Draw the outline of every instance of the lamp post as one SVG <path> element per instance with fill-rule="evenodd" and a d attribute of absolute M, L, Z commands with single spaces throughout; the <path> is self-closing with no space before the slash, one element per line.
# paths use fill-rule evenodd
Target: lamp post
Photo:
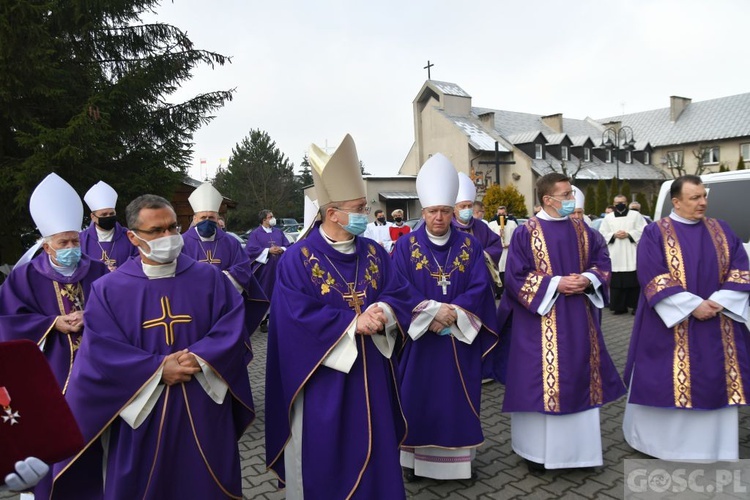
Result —
<path fill-rule="evenodd" d="M 606 128 L 602 134 L 602 142 L 601 147 L 605 149 L 614 151 L 616 163 L 616 185 L 618 193 L 619 191 L 619 153 L 620 149 L 632 149 L 635 144 L 632 127 L 627 126 L 622 126 L 618 128 L 612 127 Z"/>

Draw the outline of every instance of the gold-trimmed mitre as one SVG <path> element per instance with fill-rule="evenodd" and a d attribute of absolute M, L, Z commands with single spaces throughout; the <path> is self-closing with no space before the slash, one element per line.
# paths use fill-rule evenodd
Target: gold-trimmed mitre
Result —
<path fill-rule="evenodd" d="M 366 191 L 365 184 L 362 178 L 360 165 L 355 144 L 351 136 L 347 134 L 335 152 L 330 156 L 315 144 L 311 145 L 308 155 L 317 198 L 318 205 L 322 207 L 332 202 L 339 202 L 358 199 L 366 197 Z"/>

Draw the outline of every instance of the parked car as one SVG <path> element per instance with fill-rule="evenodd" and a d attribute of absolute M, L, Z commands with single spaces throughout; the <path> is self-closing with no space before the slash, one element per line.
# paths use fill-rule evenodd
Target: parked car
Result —
<path fill-rule="evenodd" d="M 280 229 L 285 232 L 299 232 L 301 229 L 301 224 L 297 222 L 295 218 L 277 218 L 276 227 Z"/>

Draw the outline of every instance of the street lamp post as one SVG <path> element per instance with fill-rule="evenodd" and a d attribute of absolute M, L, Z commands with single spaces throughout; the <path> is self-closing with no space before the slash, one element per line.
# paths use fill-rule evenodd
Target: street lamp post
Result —
<path fill-rule="evenodd" d="M 632 128 L 628 126 L 622 126 L 618 128 L 612 127 L 606 128 L 602 134 L 602 148 L 614 151 L 616 162 L 616 184 L 617 190 L 619 193 L 619 153 L 620 149 L 624 149 L 628 150 L 633 148 L 635 142 Z"/>

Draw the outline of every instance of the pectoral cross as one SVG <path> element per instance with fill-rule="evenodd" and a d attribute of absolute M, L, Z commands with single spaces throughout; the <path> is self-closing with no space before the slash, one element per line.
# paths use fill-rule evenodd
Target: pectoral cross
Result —
<path fill-rule="evenodd" d="M 350 293 L 341 295 L 347 302 L 348 306 L 354 310 L 357 315 L 361 315 L 361 310 L 360 306 L 364 304 L 363 299 L 366 295 L 365 291 L 358 292 L 356 291 L 354 283 L 347 283 L 348 288 Z"/>
<path fill-rule="evenodd" d="M 165 341 L 168 346 L 174 344 L 174 324 L 179 323 L 188 323 L 192 321 L 192 317 L 189 315 L 172 315 L 171 306 L 168 297 L 165 296 L 160 299 L 162 311 L 162 315 L 158 318 L 157 318 L 143 322 L 142 327 L 145 329 L 163 326 L 165 334 Z M 168 318 L 169 322 L 166 321 Z"/>
<path fill-rule="evenodd" d="M 102 255 L 100 260 L 106 265 L 111 268 L 112 267 L 116 267 L 115 264 L 116 264 L 116 260 L 110 258 L 105 250 L 102 250 Z"/>
<path fill-rule="evenodd" d="M 447 295 L 447 287 L 452 283 L 448 279 L 449 275 L 441 271 L 437 273 L 431 273 L 431 276 L 437 279 L 437 285 L 442 287 L 442 291 L 443 295 Z"/>
<path fill-rule="evenodd" d="M 220 264 L 222 260 L 218 259 L 214 259 L 212 250 L 207 250 L 206 252 L 205 250 L 206 258 L 207 259 L 202 259 L 198 261 L 200 262 L 204 262 L 210 264 Z"/>

